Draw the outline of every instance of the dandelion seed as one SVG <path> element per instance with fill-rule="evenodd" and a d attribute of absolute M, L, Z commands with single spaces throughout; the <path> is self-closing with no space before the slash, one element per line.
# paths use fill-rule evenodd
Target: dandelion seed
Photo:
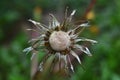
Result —
<path fill-rule="evenodd" d="M 31 60 L 33 60 L 34 56 L 37 54 L 35 53 L 33 53 L 31 57 Z"/>
<path fill-rule="evenodd" d="M 34 49 L 31 47 L 27 47 L 29 48 L 26 48 L 22 51 L 27 54 Z"/>

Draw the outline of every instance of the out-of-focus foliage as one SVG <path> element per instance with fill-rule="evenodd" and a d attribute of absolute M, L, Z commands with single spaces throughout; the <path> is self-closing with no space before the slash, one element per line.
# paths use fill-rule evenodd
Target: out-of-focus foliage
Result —
<path fill-rule="evenodd" d="M 11 45 L 5 45 L 0 47 L 0 80 L 17 80 L 15 79 L 20 80 L 25 80 L 30 78 L 29 74 L 30 72 L 30 62 L 28 58 L 30 57 L 28 55 L 28 57 L 23 54 L 22 51 L 23 47 L 21 46 L 25 45 L 26 39 L 25 35 L 24 35 L 20 33 L 21 34 L 16 35 L 18 36 L 13 40 L 12 41 L 10 44 Z"/>
<path fill-rule="evenodd" d="M 61 9 L 65 10 L 66 5 L 67 6 L 69 7 L 69 11 L 71 11 L 76 8 L 77 12 L 75 16 L 75 17 L 78 21 L 82 15 L 85 11 L 90 2 L 90 0 L 1 0 L 0 3 L 0 80 L 29 80 L 30 78 L 30 55 L 27 56 L 21 52 L 23 49 L 28 46 L 27 43 L 28 38 L 24 29 L 25 25 L 29 23 L 27 21 L 29 18 L 33 18 L 37 20 L 40 20 L 44 22 L 43 18 L 46 17 L 45 14 L 49 14 L 49 12 L 57 13 Z M 96 3 L 94 7 L 93 11 L 90 16 L 94 16 L 92 22 L 94 25 L 89 28 L 85 29 L 87 30 L 81 34 L 82 36 L 89 37 L 89 38 L 94 39 L 98 41 L 98 44 L 96 44 L 90 47 L 91 51 L 92 54 L 93 52 L 93 57 L 84 57 L 82 62 L 85 67 L 85 72 L 81 67 L 81 66 L 76 63 L 75 62 L 76 65 L 75 72 L 70 79 L 71 80 L 120 80 L 120 51 L 120 9 L 120 0 L 96 0 Z M 51 77 L 53 79 L 48 79 L 51 80 L 66 80 L 65 76 L 62 77 L 58 75 Z M 38 17 L 40 18 L 42 19 L 38 19 Z"/>

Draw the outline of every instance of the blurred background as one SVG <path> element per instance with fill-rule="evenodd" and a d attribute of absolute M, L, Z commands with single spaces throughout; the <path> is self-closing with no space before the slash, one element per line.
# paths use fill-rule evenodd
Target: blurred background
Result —
<path fill-rule="evenodd" d="M 69 7 L 68 12 L 69 14 L 74 9 L 78 10 L 77 11 L 74 17 L 74 21 L 80 20 L 83 15 L 84 15 L 86 10 L 90 7 L 91 0 L 1 0 L 0 5 L 0 80 L 30 80 L 31 76 L 30 74 L 31 72 L 31 63 L 30 58 L 31 54 L 26 56 L 22 51 L 23 49 L 29 46 L 27 42 L 31 38 L 36 36 L 38 34 L 34 34 L 31 32 L 26 31 L 27 28 L 32 28 L 33 24 L 32 26 L 28 21 L 28 19 L 32 19 L 38 21 L 39 21 L 47 25 L 48 25 L 49 17 L 48 19 L 48 14 L 51 13 L 55 15 L 59 21 L 62 21 L 64 16 L 64 12 L 67 5 Z M 88 19 L 91 19 L 91 26 L 83 31 L 83 33 L 79 36 L 81 36 L 99 41 L 98 42 L 97 44 L 90 46 L 92 45 L 89 46 L 90 50 L 93 55 L 92 57 L 85 56 L 82 60 L 83 65 L 85 66 L 85 70 L 82 69 L 80 65 L 76 62 L 75 68 L 75 72 L 71 77 L 69 80 L 120 80 L 120 9 L 120 0 L 96 0 L 96 4 L 95 2 L 94 7 L 89 11 L 85 17 Z M 49 77 L 52 78 L 48 80 L 66 80 L 65 76 L 54 75 L 56 76 Z M 39 55 L 41 59 L 44 53 L 40 55 Z M 43 79 L 39 79 L 37 80 L 41 80 Z"/>

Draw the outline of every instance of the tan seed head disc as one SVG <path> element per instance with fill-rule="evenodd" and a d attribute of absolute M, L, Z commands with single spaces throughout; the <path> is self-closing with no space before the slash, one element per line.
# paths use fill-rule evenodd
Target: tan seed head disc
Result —
<path fill-rule="evenodd" d="M 60 31 L 54 31 L 50 36 L 49 40 L 50 46 L 51 46 L 53 50 L 58 51 L 62 51 L 66 49 L 68 47 L 69 47 L 71 42 L 70 41 L 70 37 L 66 32 Z"/>

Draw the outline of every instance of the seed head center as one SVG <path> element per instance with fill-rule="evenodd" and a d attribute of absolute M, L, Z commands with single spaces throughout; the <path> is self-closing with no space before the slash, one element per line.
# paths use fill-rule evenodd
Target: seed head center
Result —
<path fill-rule="evenodd" d="M 61 51 L 67 49 L 65 48 L 69 47 L 71 42 L 70 41 L 70 37 L 66 32 L 60 31 L 54 31 L 50 36 L 49 40 L 50 46 L 51 46 L 53 50 L 57 51 Z"/>

